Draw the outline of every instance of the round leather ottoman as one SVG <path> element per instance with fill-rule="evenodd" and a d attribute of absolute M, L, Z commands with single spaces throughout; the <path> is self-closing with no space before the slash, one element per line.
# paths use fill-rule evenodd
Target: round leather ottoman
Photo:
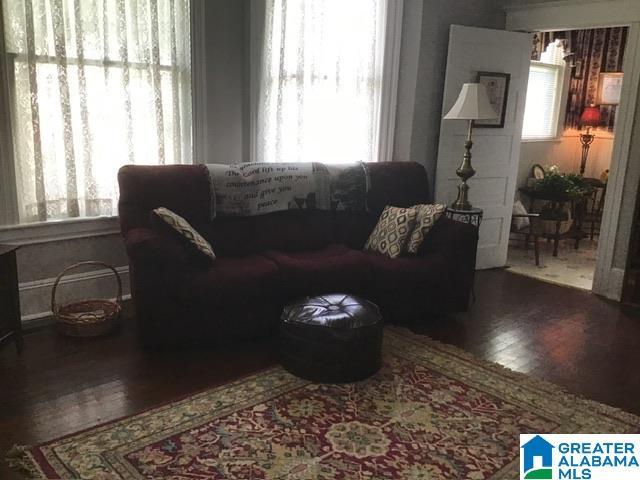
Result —
<path fill-rule="evenodd" d="M 285 369 L 297 376 L 317 382 L 332 383 L 352 382 L 364 379 L 378 371 L 381 365 L 383 326 L 381 314 L 377 306 L 369 301 L 348 294 L 329 294 L 320 296 L 305 298 L 286 306 L 283 311 L 280 338 L 281 361 Z"/>

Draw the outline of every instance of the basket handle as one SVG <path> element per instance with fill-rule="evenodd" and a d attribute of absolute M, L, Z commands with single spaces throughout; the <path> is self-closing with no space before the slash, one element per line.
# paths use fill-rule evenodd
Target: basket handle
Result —
<path fill-rule="evenodd" d="M 117 281 L 117 288 L 116 303 L 120 305 L 122 304 L 122 284 L 120 276 L 116 269 L 110 265 L 99 261 L 83 261 L 69 266 L 60 273 L 55 280 L 52 291 L 51 298 L 51 310 L 53 314 L 56 314 L 58 307 L 56 303 L 56 294 L 58 285 L 60 281 L 70 270 L 89 265 L 95 265 L 105 267 L 112 271 Z"/>

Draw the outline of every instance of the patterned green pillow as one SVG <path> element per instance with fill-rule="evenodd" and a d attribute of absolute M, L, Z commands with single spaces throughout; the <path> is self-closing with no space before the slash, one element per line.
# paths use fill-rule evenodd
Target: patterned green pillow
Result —
<path fill-rule="evenodd" d="M 209 242 L 203 237 L 190 225 L 188 221 L 174 212 L 164 207 L 153 209 L 153 213 L 174 231 L 178 233 L 183 238 L 200 253 L 211 260 L 215 260 L 216 257 Z"/>
<path fill-rule="evenodd" d="M 364 249 L 370 251 L 374 251 L 385 255 L 391 258 L 398 258 L 404 251 L 410 236 L 415 226 L 417 211 L 415 208 L 402 208 L 390 206 L 386 206 L 383 211 L 379 219 L 377 224 L 366 243 Z"/>
<path fill-rule="evenodd" d="M 425 237 L 433 226 L 446 210 L 446 205 L 442 204 L 422 204 L 413 206 L 417 211 L 417 215 L 416 224 L 408 242 L 407 251 L 412 254 L 416 254 Z"/>

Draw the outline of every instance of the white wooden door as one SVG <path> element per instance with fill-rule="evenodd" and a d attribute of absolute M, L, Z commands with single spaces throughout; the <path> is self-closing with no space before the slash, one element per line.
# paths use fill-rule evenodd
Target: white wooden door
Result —
<path fill-rule="evenodd" d="M 463 83 L 476 81 L 477 71 L 510 73 L 510 80 L 504 128 L 475 128 L 473 138 L 472 161 L 476 174 L 468 183 L 470 187 L 469 198 L 472 205 L 484 209 L 484 218 L 481 225 L 476 267 L 480 269 L 499 267 L 506 265 L 510 222 L 517 178 L 522 127 L 530 60 L 532 38 L 530 34 L 452 25 L 450 33 L 444 92 L 442 116 L 447 113 L 457 98 Z M 464 120 L 442 120 L 441 124 L 436 175 L 435 199 L 439 202 L 450 204 L 456 199 L 459 179 L 454 173 L 462 160 L 467 124 Z"/>

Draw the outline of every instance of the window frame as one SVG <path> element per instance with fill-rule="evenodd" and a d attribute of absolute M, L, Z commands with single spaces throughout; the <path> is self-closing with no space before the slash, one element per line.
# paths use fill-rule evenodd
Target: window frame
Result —
<path fill-rule="evenodd" d="M 546 142 L 560 142 L 560 135 L 561 125 L 564 121 L 566 113 L 562 107 L 563 104 L 566 104 L 566 96 L 567 92 L 566 83 L 567 69 L 563 64 L 551 63 L 533 60 L 529 61 L 531 67 L 540 65 L 545 67 L 549 67 L 556 70 L 556 88 L 554 102 L 553 118 L 551 122 L 552 128 L 551 127 L 552 134 L 549 136 L 533 136 L 529 137 L 525 136 L 524 129 L 521 138 L 521 142 L 525 143 Z M 525 110 L 524 115 L 526 115 L 526 103 Z"/>
<path fill-rule="evenodd" d="M 397 108 L 398 84 L 400 61 L 400 52 L 402 35 L 404 0 L 387 0 L 385 16 L 385 24 L 382 78 L 379 119 L 379 130 L 376 161 L 385 162 L 392 161 L 395 135 L 395 128 Z M 265 7 L 264 2 L 250 2 L 249 56 L 249 69 L 250 73 L 249 88 L 249 138 L 248 145 L 250 162 L 257 162 L 257 122 L 260 86 L 260 78 L 262 55 L 262 45 L 264 33 L 264 21 Z"/>
<path fill-rule="evenodd" d="M 13 137 L 11 123 L 10 88 L 13 71 L 9 72 L 5 43 L 3 10 L 0 6 L 0 145 L 0 196 L 6 208 L 0 210 L 0 225 L 18 225 L 18 201 L 14 159 Z M 0 234 L 0 241 L 4 236 Z"/>
<path fill-rule="evenodd" d="M 118 215 L 108 215 L 54 219 L 24 223 L 19 223 L 18 200 L 11 119 L 11 94 L 15 84 L 13 76 L 15 59 L 26 54 L 7 52 L 5 44 L 4 25 L 4 12 L 0 6 L 0 199 L 6 207 L 0 209 L 0 243 L 18 244 L 29 244 L 118 234 L 120 230 L 118 222 Z M 198 159 L 205 158 L 206 132 L 206 111 L 201 102 L 194 102 L 195 96 L 202 97 L 206 91 L 206 78 L 205 45 L 204 0 L 190 0 L 192 91 L 192 164 L 199 163 Z M 123 61 L 96 61 L 99 65 L 121 66 Z M 159 64 L 159 71 L 171 70 L 171 66 Z M 144 63 L 128 63 L 129 68 L 148 65 Z M 67 62 L 71 64 L 78 59 L 69 58 Z M 55 58 L 40 55 L 35 58 Z M 85 63 L 92 62 L 85 59 Z"/>

